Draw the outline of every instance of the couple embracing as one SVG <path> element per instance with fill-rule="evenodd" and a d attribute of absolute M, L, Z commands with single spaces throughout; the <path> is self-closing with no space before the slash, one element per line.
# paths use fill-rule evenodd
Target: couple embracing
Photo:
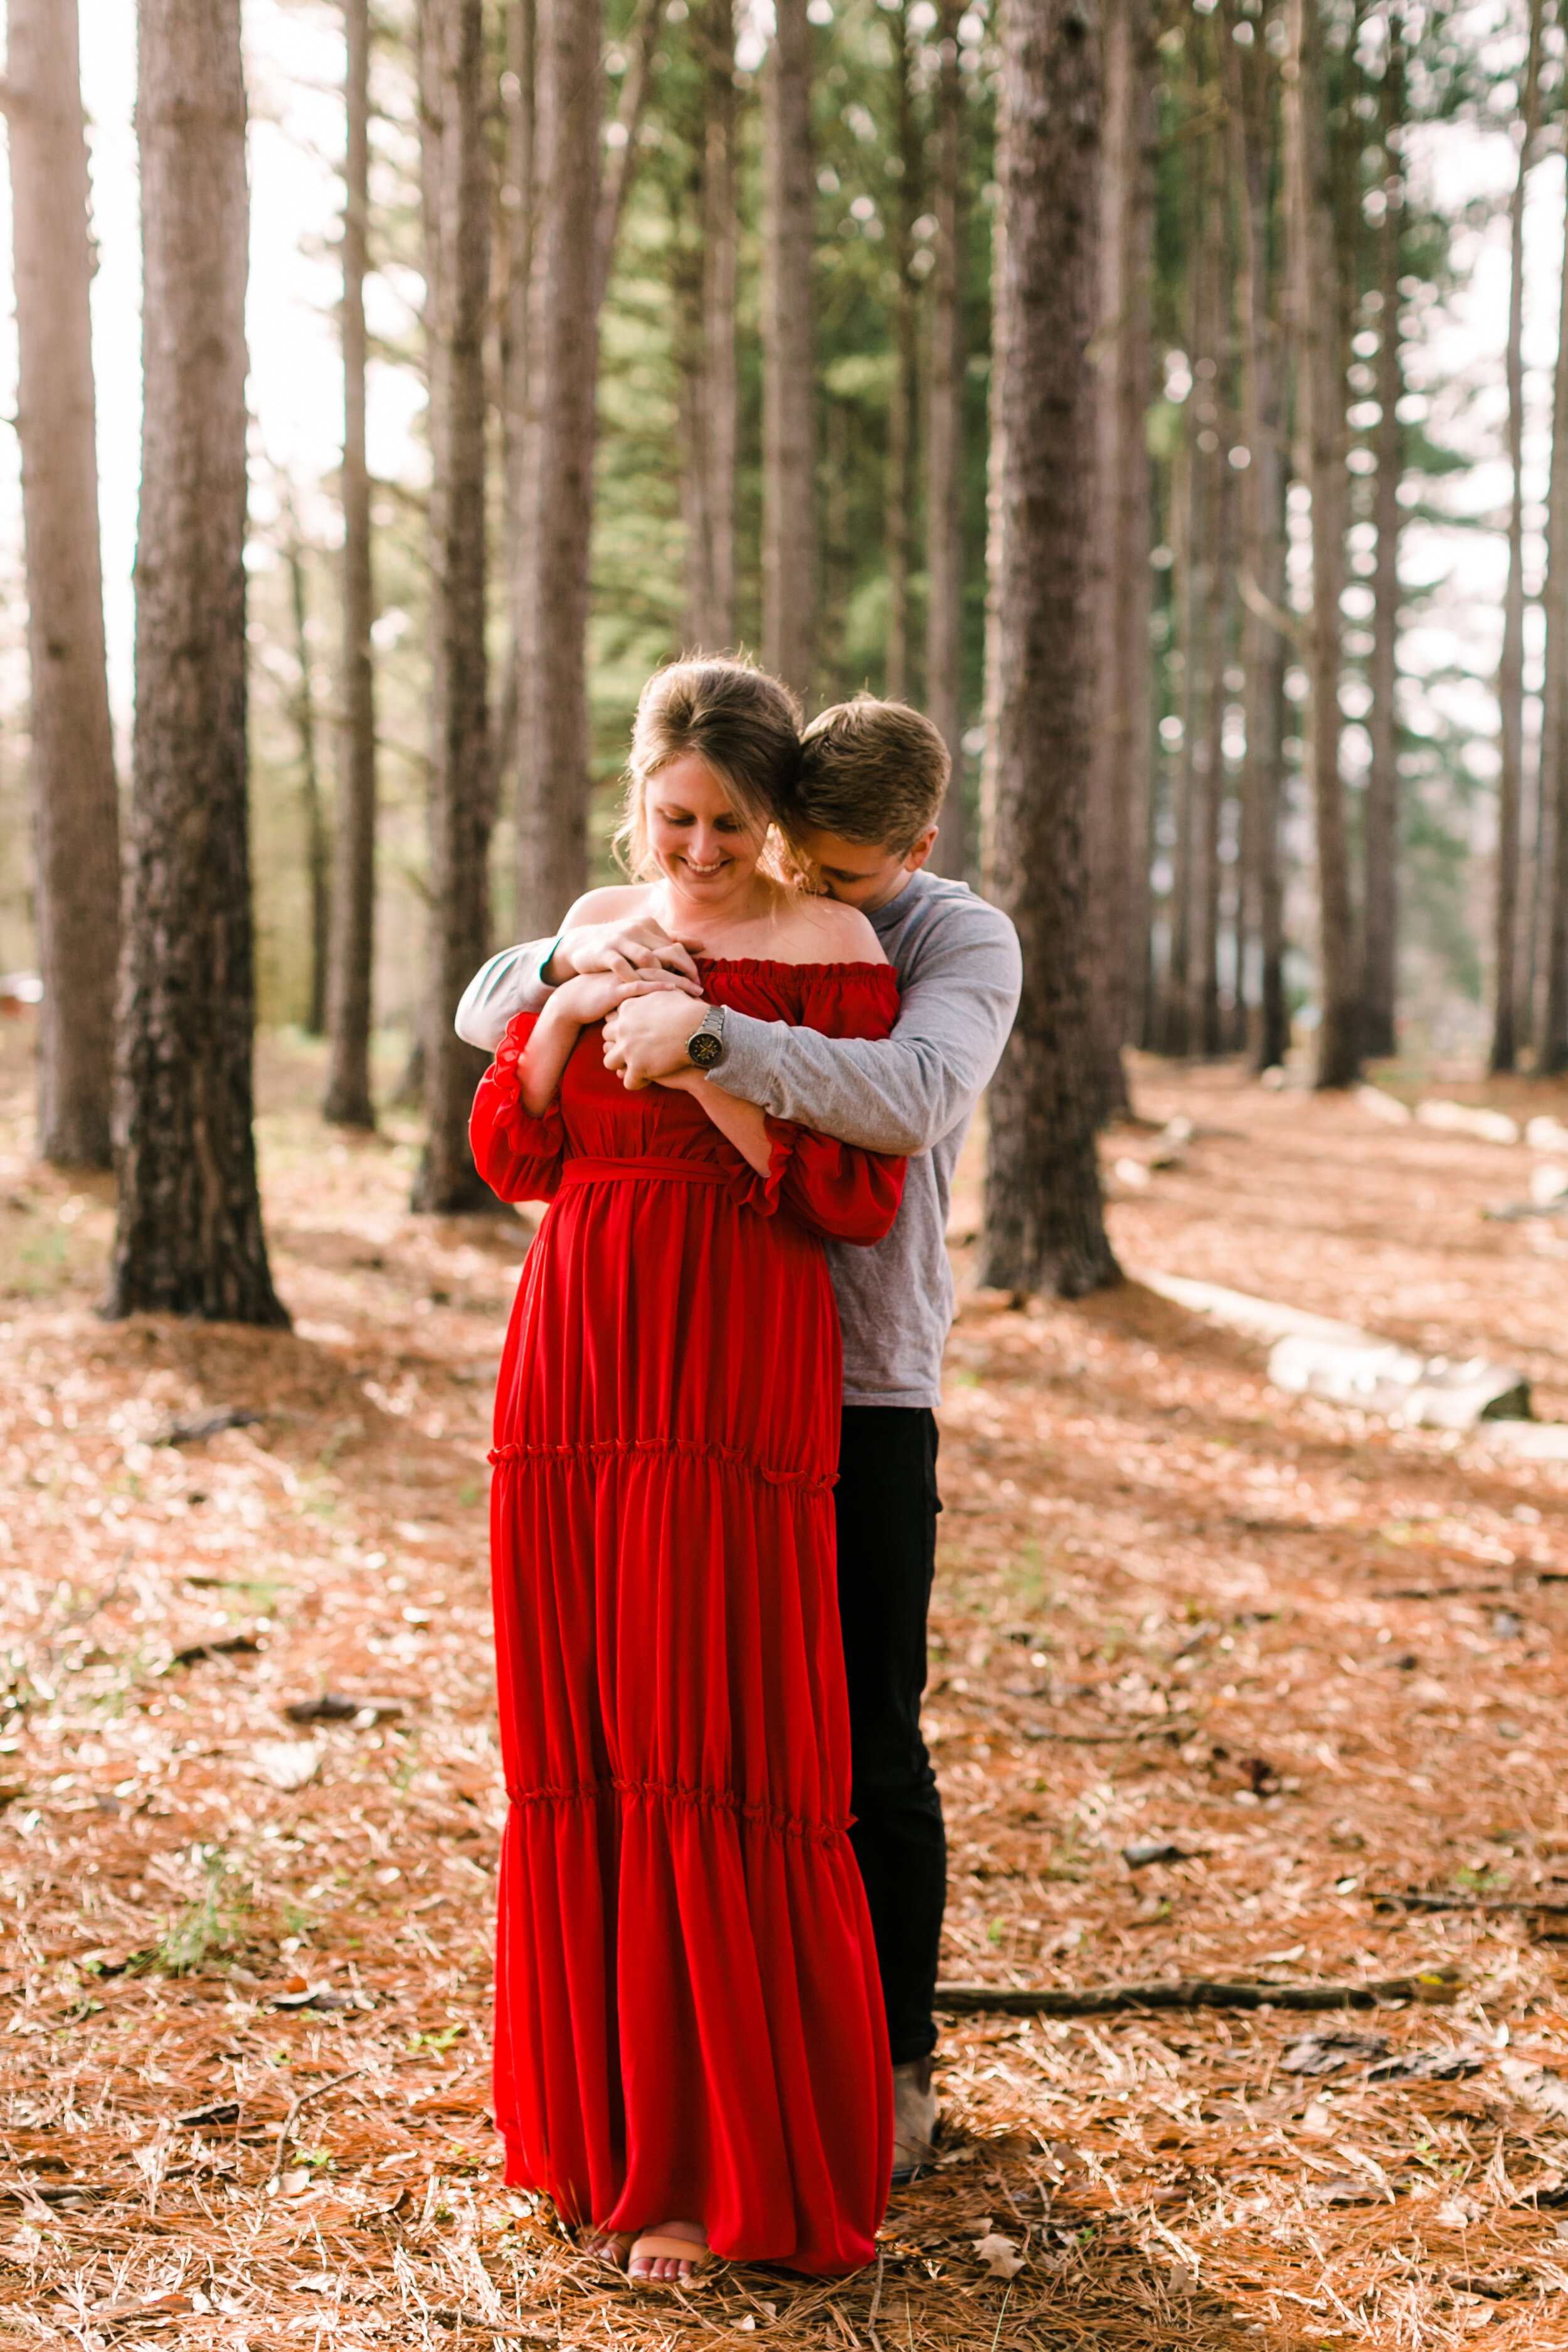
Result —
<path fill-rule="evenodd" d="M 458 1029 L 493 1054 L 470 1128 L 478 1169 L 501 1198 L 551 1202 L 526 1262 L 502 1359 L 495 1414 L 492 1555 L 502 1751 L 508 1797 L 497 1941 L 496 2105 L 510 2181 L 540 2189 L 636 2280 L 679 2281 L 713 2253 L 837 2275 L 870 2258 L 890 2176 L 919 2169 L 934 2133 L 932 2006 L 946 1874 L 942 1811 L 919 1724 L 934 1545 L 940 1358 L 952 1307 L 943 1235 L 952 1169 L 1016 1009 L 1020 961 L 1011 925 L 963 886 L 926 873 L 949 766 L 940 736 L 913 710 L 866 698 L 826 712 L 804 731 L 787 689 L 743 662 L 687 659 L 656 673 L 640 698 L 621 840 L 632 883 L 586 894 L 557 936 L 494 957 L 464 995 Z"/>

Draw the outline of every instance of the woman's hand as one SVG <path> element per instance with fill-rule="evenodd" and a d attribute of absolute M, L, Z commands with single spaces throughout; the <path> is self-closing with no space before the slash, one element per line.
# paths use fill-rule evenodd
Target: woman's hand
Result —
<path fill-rule="evenodd" d="M 539 1018 L 519 1068 L 520 1097 L 530 1114 L 538 1117 L 552 1099 L 581 1029 L 597 1023 L 631 997 L 680 987 L 677 976 L 655 970 L 626 976 L 607 971 L 592 971 L 578 975 L 554 989 Z"/>

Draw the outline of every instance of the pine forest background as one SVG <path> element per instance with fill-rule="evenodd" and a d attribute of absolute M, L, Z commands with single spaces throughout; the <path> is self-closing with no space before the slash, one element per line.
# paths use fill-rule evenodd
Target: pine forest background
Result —
<path fill-rule="evenodd" d="M 1568 657 L 1568 381 L 1559 367 L 1565 27 L 1547 0 L 1449 8 L 1390 0 L 1108 0 L 1094 13 L 1096 278 L 1089 415 L 1085 666 L 1094 670 L 1079 957 L 1094 1034 L 1084 1087 L 1097 1119 L 1124 1102 L 1116 1049 L 1300 1061 L 1334 1084 L 1394 1050 L 1551 1070 L 1568 1061 L 1568 753 L 1559 679 Z M 485 548 L 486 763 L 488 899 L 447 930 L 449 960 L 542 926 L 518 879 L 556 870 L 516 834 L 531 665 L 516 584 L 521 509 L 510 383 L 527 300 L 545 3 L 357 6 L 369 48 L 365 246 L 371 685 L 355 701 L 344 625 L 343 472 L 300 456 L 342 441 L 341 406 L 283 451 L 253 417 L 246 569 L 258 1018 L 318 1034 L 328 1022 L 332 846 L 356 733 L 374 782 L 374 1087 L 417 1085 L 409 1050 L 432 1032 L 432 505 L 451 492 L 427 395 L 458 343 L 432 278 L 432 54 L 459 19 L 477 26 L 471 236 L 481 230 Z M 996 135 L 1006 57 L 996 0 L 789 0 L 810 134 L 803 146 L 809 343 L 814 607 L 793 667 L 812 709 L 866 687 L 933 708 L 958 756 L 938 865 L 992 887 L 999 732 L 987 703 L 987 488 L 994 478 L 993 268 L 1005 201 Z M 612 0 L 577 16 L 600 39 L 603 300 L 589 269 L 577 305 L 598 346 L 586 660 L 589 876 L 611 878 L 609 836 L 632 705 L 649 670 L 688 645 L 735 643 L 782 662 L 764 608 L 765 89 L 780 42 L 769 0 Z M 255 0 L 245 15 L 252 126 L 292 145 L 332 202 L 305 239 L 322 320 L 342 323 L 343 10 L 305 0 Z M 37 963 L 36 885 L 27 814 L 28 671 L 18 510 L 0 621 L 0 967 Z M 732 382 L 733 467 L 714 438 L 716 314 Z M 251 268 L 289 227 L 257 204 Z M 118 734 L 130 717 L 124 653 L 115 655 Z M 99 411 L 124 410 L 125 383 L 99 382 Z M 109 579 L 111 654 L 123 584 Z M 559 772 L 534 791 L 574 797 Z"/>

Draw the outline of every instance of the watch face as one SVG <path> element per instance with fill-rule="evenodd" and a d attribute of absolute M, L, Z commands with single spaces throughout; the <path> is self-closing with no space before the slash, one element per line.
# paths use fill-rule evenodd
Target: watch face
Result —
<path fill-rule="evenodd" d="M 687 1050 L 690 1062 L 700 1069 L 708 1069 L 716 1066 L 721 1055 L 723 1048 L 721 1037 L 700 1029 L 688 1040 Z"/>

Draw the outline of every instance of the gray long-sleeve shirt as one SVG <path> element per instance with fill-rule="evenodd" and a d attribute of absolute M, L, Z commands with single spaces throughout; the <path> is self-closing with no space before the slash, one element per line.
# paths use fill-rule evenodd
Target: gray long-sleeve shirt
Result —
<path fill-rule="evenodd" d="M 844 1403 L 861 1406 L 935 1407 L 941 1400 L 941 1358 L 954 1306 L 945 1238 L 952 1177 L 976 1104 L 996 1065 L 1016 1013 L 1021 982 L 1020 950 L 1009 919 L 961 884 L 921 871 L 869 919 L 896 971 L 900 990 L 900 1013 L 890 1038 L 875 1042 L 832 1039 L 809 1029 L 727 1013 L 723 1058 L 708 1081 L 773 1114 L 863 1148 L 909 1158 L 901 1209 L 889 1235 L 871 1248 L 826 1244 L 844 1337 Z M 475 977 L 458 1009 L 457 1028 L 468 1042 L 492 1052 L 514 1014 L 541 1007 L 549 993 L 539 967 L 552 941 L 535 941 L 496 955 Z"/>

